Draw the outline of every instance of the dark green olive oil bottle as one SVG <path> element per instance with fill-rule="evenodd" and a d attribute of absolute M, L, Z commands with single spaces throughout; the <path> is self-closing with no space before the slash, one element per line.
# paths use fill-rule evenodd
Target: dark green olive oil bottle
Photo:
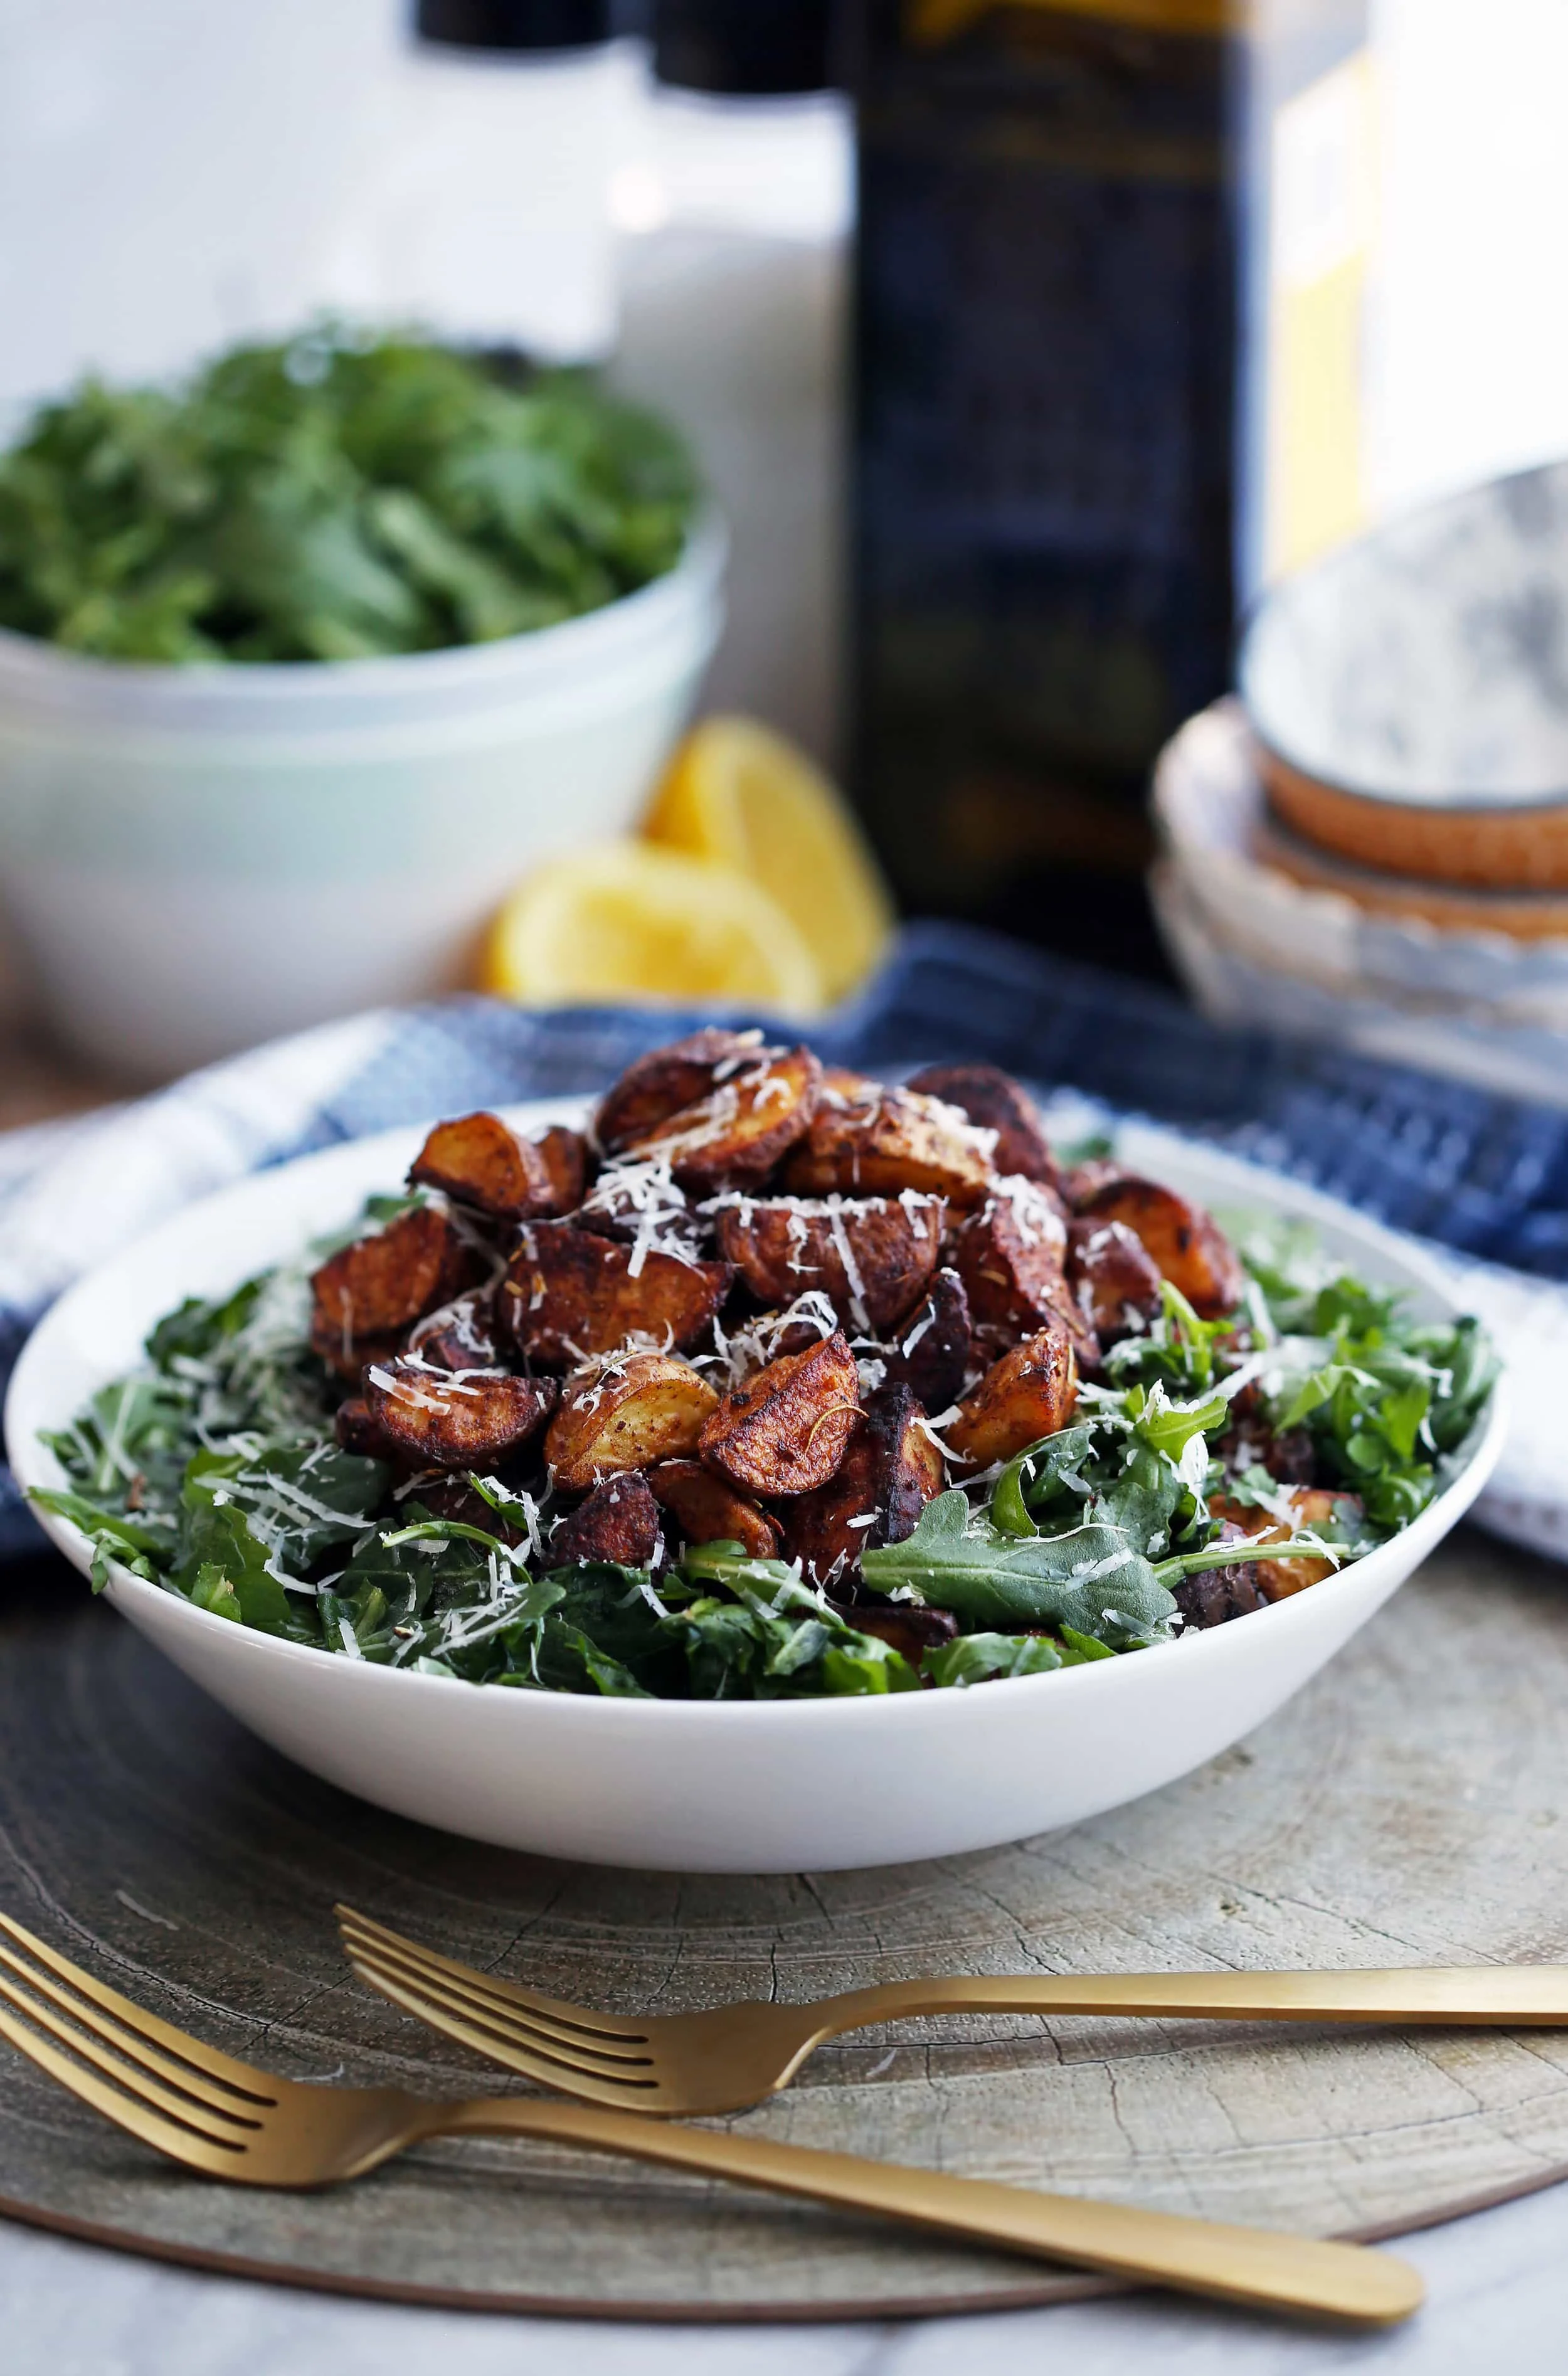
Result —
<path fill-rule="evenodd" d="M 1149 972 L 1162 967 L 1144 894 L 1147 770 L 1164 737 L 1228 683 L 1232 630 L 1235 240 L 1229 166 L 1233 61 L 1218 0 L 851 0 L 845 56 L 858 113 L 860 191 L 854 328 L 852 778 L 870 832 L 909 911 L 968 916 L 1080 956 Z"/>

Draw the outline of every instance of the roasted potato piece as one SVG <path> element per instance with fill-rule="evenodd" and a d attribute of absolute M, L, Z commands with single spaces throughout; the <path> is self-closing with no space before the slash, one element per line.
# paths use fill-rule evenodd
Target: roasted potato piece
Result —
<path fill-rule="evenodd" d="M 1262 1564 L 1238 1563 L 1222 1568 L 1207 1570 L 1180 1579 L 1171 1589 L 1187 1631 L 1206 1630 L 1266 1606 L 1257 1587 Z"/>
<path fill-rule="evenodd" d="M 778 1526 L 752 1499 L 738 1492 L 695 1460 L 673 1459 L 661 1462 L 647 1472 L 647 1483 L 656 1501 L 670 1513 L 686 1541 L 694 1545 L 730 1540 L 739 1543 L 742 1550 L 760 1560 L 778 1557 L 780 1539 Z"/>
<path fill-rule="evenodd" d="M 964 1283 L 972 1321 L 977 1328 L 1002 1334 L 1011 1342 L 1039 1328 L 1052 1313 L 1062 1314 L 1069 1298 L 1063 1265 L 1067 1242 L 1066 1229 L 1048 1194 L 1036 1185 L 1020 1178 L 1004 1182 L 959 1227 L 953 1240 L 952 1263 Z"/>
<path fill-rule="evenodd" d="M 458 1203 L 496 1219 L 517 1219 L 540 1211 L 551 1201 L 552 1181 L 538 1147 L 518 1138 L 495 1114 L 481 1111 L 435 1125 L 408 1173 L 410 1184 L 435 1187 Z"/>
<path fill-rule="evenodd" d="M 836 1475 L 825 1485 L 792 1501 L 782 1517 L 786 1555 L 800 1562 L 807 1579 L 822 1586 L 859 1577 L 861 1556 L 867 1548 L 902 1541 L 913 1531 L 922 1508 L 944 1486 L 944 1464 L 917 1400 L 907 1386 L 883 1387 L 871 1396 L 853 1426 L 847 1449 Z"/>
<path fill-rule="evenodd" d="M 958 1415 L 944 1430 L 947 1441 L 960 1459 L 978 1468 L 1009 1458 L 1039 1440 L 1066 1426 L 1076 1402 L 1076 1363 L 1071 1334 L 1062 1322 L 1054 1320 L 998 1360 L 960 1406 Z"/>
<path fill-rule="evenodd" d="M 703 1429 L 699 1450 L 707 1465 L 746 1491 L 767 1497 L 797 1495 L 825 1484 L 839 1467 L 858 1412 L 858 1372 L 843 1333 L 836 1332 L 807 1350 L 777 1358 L 719 1402 Z"/>
<path fill-rule="evenodd" d="M 359 1456 L 387 1462 L 398 1462 L 402 1457 L 400 1447 L 386 1434 L 371 1410 L 363 1396 L 354 1396 L 345 1399 L 339 1407 L 334 1418 L 334 1431 L 339 1448 Z"/>
<path fill-rule="evenodd" d="M 816 1109 L 822 1073 L 820 1062 L 808 1049 L 767 1051 L 719 1080 L 705 1097 L 675 1112 L 624 1150 L 632 1158 L 666 1157 L 676 1182 L 695 1195 L 707 1195 L 726 1185 L 760 1182 L 806 1133 Z"/>
<path fill-rule="evenodd" d="M 390 1353 L 413 1322 L 456 1297 L 480 1276 L 480 1259 L 445 1214 L 422 1206 L 400 1215 L 383 1230 L 341 1250 L 314 1274 L 311 1340 L 314 1349 L 342 1375 L 357 1380 L 365 1360 Z"/>
<path fill-rule="evenodd" d="M 644 1336 L 672 1350 L 687 1347 L 711 1323 L 734 1277 L 728 1264 L 688 1261 L 657 1251 L 638 1252 L 625 1243 L 576 1229 L 568 1220 L 525 1224 L 497 1300 L 501 1319 L 521 1351 L 546 1369 L 563 1369 Z"/>
<path fill-rule="evenodd" d="M 811 1200 L 788 1197 L 741 1201 L 721 1208 L 715 1217 L 719 1252 L 734 1264 L 757 1301 L 767 1305 L 815 1289 L 828 1296 L 841 1323 L 863 1334 L 880 1334 L 896 1324 L 921 1294 L 936 1266 L 946 1208 L 941 1199 Z"/>
<path fill-rule="evenodd" d="M 544 1169 L 548 1185 L 548 1201 L 534 1208 L 537 1218 L 560 1218 L 575 1211 L 584 1199 L 590 1168 L 588 1143 L 581 1132 L 558 1124 L 543 1131 L 531 1144 Z"/>
<path fill-rule="evenodd" d="M 946 1266 L 934 1274 L 929 1292 L 918 1308 L 907 1317 L 883 1352 L 885 1384 L 909 1385 L 928 1412 L 944 1412 L 961 1392 L 970 1366 L 973 1340 L 972 1324 L 964 1283 L 956 1270 Z"/>
<path fill-rule="evenodd" d="M 1152 1318 L 1160 1309 L 1160 1272 L 1140 1240 L 1122 1222 L 1089 1216 L 1075 1218 L 1069 1224 L 1066 1276 L 1075 1307 L 1100 1342 L 1111 1342 L 1134 1331 L 1139 1318 Z"/>
<path fill-rule="evenodd" d="M 836 1601 L 832 1603 L 839 1615 L 859 1631 L 884 1640 L 918 1669 L 927 1650 L 957 1637 L 957 1620 L 949 1610 L 903 1604 Z"/>
<path fill-rule="evenodd" d="M 643 1352 L 587 1365 L 567 1381 L 546 1438 L 546 1455 L 555 1484 L 566 1491 L 586 1491 L 601 1479 L 695 1452 L 704 1427 L 719 1397 L 696 1369 L 672 1355 Z"/>
<path fill-rule="evenodd" d="M 1062 1192 L 1070 1212 L 1075 1214 L 1082 1211 L 1093 1196 L 1109 1185 L 1132 1176 L 1120 1162 L 1111 1158 L 1091 1157 L 1064 1172 L 1062 1182 Z"/>
<path fill-rule="evenodd" d="M 541 1428 L 556 1399 L 555 1382 L 487 1371 L 439 1372 L 413 1360 L 400 1360 L 366 1368 L 362 1396 L 373 1424 L 416 1465 L 445 1468 L 482 1469 L 520 1447 Z"/>
<path fill-rule="evenodd" d="M 1211 1496 L 1207 1505 L 1211 1515 L 1242 1538 L 1264 1542 L 1284 1542 L 1292 1533 L 1304 1529 L 1319 1530 L 1348 1515 L 1359 1515 L 1362 1507 L 1359 1497 L 1307 1487 L 1281 1488 L 1281 1496 L 1292 1514 L 1289 1526 L 1265 1509 L 1248 1506 L 1223 1493 Z M 1319 1583 L 1336 1572 L 1333 1562 L 1321 1557 L 1306 1557 L 1241 1564 L 1261 1601 L 1274 1603 Z"/>
<path fill-rule="evenodd" d="M 607 1479 L 593 1488 L 584 1502 L 559 1523 L 547 1549 L 547 1562 L 553 1566 L 601 1562 L 631 1567 L 646 1567 L 653 1562 L 660 1542 L 659 1506 L 641 1472 L 634 1470 Z"/>
<path fill-rule="evenodd" d="M 1121 1177 L 1096 1190 L 1079 1208 L 1087 1218 L 1123 1222 L 1140 1241 L 1163 1277 L 1178 1289 L 1202 1318 L 1218 1318 L 1233 1310 L 1241 1299 L 1244 1282 L 1241 1265 L 1230 1244 L 1208 1213 L 1167 1187 L 1137 1177 Z"/>
<path fill-rule="evenodd" d="M 706 1028 L 686 1038 L 654 1050 L 636 1060 L 604 1096 L 594 1119 L 593 1136 L 600 1149 L 612 1154 L 647 1136 L 671 1115 L 701 1099 L 714 1085 L 721 1067 L 749 1066 L 766 1052 L 760 1030 L 739 1033 L 718 1028 Z"/>
<path fill-rule="evenodd" d="M 1063 1173 L 1051 1150 L 1037 1107 L 1018 1082 L 999 1068 L 983 1063 L 928 1066 L 909 1078 L 908 1087 L 957 1109 L 972 1125 L 995 1132 L 995 1142 L 990 1161 L 999 1175 L 1022 1177 L 1060 1193 Z"/>
<path fill-rule="evenodd" d="M 980 1204 L 995 1183 L 989 1158 L 990 1139 L 968 1125 L 955 1110 L 907 1088 L 879 1087 L 873 1099 L 846 1092 L 841 1099 L 821 1099 L 809 1130 L 784 1164 L 779 1184 L 788 1193 L 808 1195 L 897 1195 L 908 1188 L 942 1196 L 965 1209 Z"/>
<path fill-rule="evenodd" d="M 432 1367 L 454 1372 L 473 1369 L 492 1369 L 501 1365 L 494 1327 L 494 1300 L 493 1290 L 485 1289 L 462 1297 L 444 1311 L 439 1311 L 415 1325 L 409 1337 L 406 1349 Z"/>
<path fill-rule="evenodd" d="M 464 1477 L 453 1474 L 421 1479 L 416 1493 L 409 1498 L 416 1500 L 433 1517 L 472 1526 L 514 1548 L 527 1544 L 529 1538 L 525 1524 L 514 1521 L 491 1505 Z"/>
<path fill-rule="evenodd" d="M 695 1252 L 708 1235 L 709 1224 L 670 1174 L 668 1164 L 615 1158 L 608 1163 L 571 1218 L 576 1227 L 605 1236 L 645 1240 L 663 1251 Z"/>

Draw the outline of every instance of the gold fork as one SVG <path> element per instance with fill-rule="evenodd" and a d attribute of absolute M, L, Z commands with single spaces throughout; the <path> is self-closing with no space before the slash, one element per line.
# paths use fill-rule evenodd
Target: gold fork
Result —
<path fill-rule="evenodd" d="M 1369 2325 L 1388 2324 L 1412 2314 L 1423 2296 L 1419 2274 L 1390 2255 L 1355 2246 L 1191 2219 L 647 2121 L 636 2113 L 512 2097 L 432 2101 L 398 2090 L 291 2082 L 217 2051 L 111 1990 L 0 1913 L 0 2036 L 114 2124 L 185 2167 L 228 2181 L 272 2187 L 318 2187 L 359 2176 L 409 2146 L 436 2135 L 519 2134 L 683 2168 L 905 2221 L 977 2242 L 1227 2299 Z"/>
<path fill-rule="evenodd" d="M 836 2035 L 885 2021 L 967 2011 L 1425 2026 L 1568 2026 L 1568 1967 L 1547 1966 L 931 1978 L 897 1982 L 798 2004 L 743 2002 L 696 2013 L 621 2017 L 558 2001 L 433 1952 L 345 1906 L 336 1908 L 346 1952 L 360 1977 L 416 2017 L 540 2085 L 590 2101 L 667 2116 L 716 2114 L 745 2109 L 785 2088 L 817 2046 Z"/>

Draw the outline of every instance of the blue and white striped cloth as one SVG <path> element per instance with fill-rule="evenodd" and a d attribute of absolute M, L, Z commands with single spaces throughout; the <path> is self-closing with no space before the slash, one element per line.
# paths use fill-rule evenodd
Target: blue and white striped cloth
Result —
<path fill-rule="evenodd" d="M 811 1032 L 812 1043 L 834 1060 L 890 1075 L 941 1057 L 995 1061 L 1045 1092 L 1071 1091 L 1110 1115 L 1134 1111 L 1311 1182 L 1443 1253 L 1464 1300 L 1491 1325 L 1515 1370 L 1516 1429 L 1479 1515 L 1498 1531 L 1568 1560 L 1568 1114 L 1330 1049 L 1218 1030 L 1165 993 L 956 926 L 927 924 L 906 929 L 890 961 L 865 992 Z M 346 1138 L 482 1104 L 600 1088 L 635 1055 L 700 1019 L 669 1011 L 573 1010 L 539 1015 L 470 997 L 336 1022 L 207 1069 L 137 1102 L 0 1136 L 0 1381 L 47 1304 L 81 1272 L 182 1206 L 248 1172 Z M 0 1552 L 35 1549 L 40 1539 L 6 1474 L 0 1470 Z"/>

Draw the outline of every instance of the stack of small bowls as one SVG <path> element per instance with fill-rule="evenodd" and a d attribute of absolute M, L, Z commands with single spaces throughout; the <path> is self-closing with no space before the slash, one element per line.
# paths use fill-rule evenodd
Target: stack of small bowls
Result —
<path fill-rule="evenodd" d="M 1157 906 L 1174 956 L 1200 1004 L 1220 1020 L 1279 1025 L 1559 1102 L 1568 1102 L 1568 462 L 1497 481 L 1383 526 L 1281 584 L 1257 610 L 1241 646 L 1240 695 L 1191 720 L 1162 754 L 1154 792 L 1162 850 L 1154 879 Z"/>

